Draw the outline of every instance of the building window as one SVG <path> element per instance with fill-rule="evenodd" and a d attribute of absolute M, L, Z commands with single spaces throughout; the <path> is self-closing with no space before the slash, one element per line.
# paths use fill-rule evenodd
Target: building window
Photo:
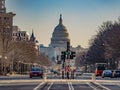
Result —
<path fill-rule="evenodd" d="M 24 37 L 26 35 L 24 32 Z"/>
<path fill-rule="evenodd" d="M 6 20 L 6 17 L 4 17 L 4 20 Z"/>

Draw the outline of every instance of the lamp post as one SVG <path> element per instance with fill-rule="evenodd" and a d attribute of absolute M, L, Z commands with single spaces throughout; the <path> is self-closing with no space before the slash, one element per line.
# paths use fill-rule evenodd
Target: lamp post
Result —
<path fill-rule="evenodd" d="M 4 75 L 6 75 L 6 66 L 5 63 L 3 63 L 4 68 L 3 68 L 3 73 L 4 73 Z M 7 56 L 4 57 L 5 62 L 7 60 Z M 4 61 L 3 62 L 4 62 Z"/>
<path fill-rule="evenodd" d="M 119 62 L 115 61 L 115 69 L 118 69 L 118 63 Z"/>
<path fill-rule="evenodd" d="M 2 74 L 2 59 L 1 61 L 2 55 L 0 55 L 0 74 Z"/>
<path fill-rule="evenodd" d="M 7 56 L 3 57 L 4 56 L 0 55 L 0 65 L 1 71 L 0 69 L 1 73 L 1 74 L 6 75 L 6 70 L 5 61 L 7 60 Z"/>
<path fill-rule="evenodd" d="M 22 70 L 21 61 L 19 61 L 19 73 L 22 74 Z"/>
<path fill-rule="evenodd" d="M 109 58 L 107 64 L 107 69 L 110 69 L 110 63 Z"/>

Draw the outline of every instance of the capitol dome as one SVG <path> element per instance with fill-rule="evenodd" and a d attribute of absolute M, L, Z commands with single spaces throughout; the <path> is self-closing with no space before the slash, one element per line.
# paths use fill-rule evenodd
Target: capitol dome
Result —
<path fill-rule="evenodd" d="M 51 42 L 50 46 L 55 47 L 62 47 L 66 48 L 67 44 L 67 42 L 70 42 L 69 36 L 69 32 L 68 34 L 66 27 L 63 25 L 62 20 L 62 15 L 60 15 L 59 24 L 56 26 L 52 35 Z"/>

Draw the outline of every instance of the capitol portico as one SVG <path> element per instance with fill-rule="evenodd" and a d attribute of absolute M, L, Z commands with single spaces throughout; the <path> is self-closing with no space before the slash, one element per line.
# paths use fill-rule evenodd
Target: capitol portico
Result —
<path fill-rule="evenodd" d="M 39 49 L 40 53 L 43 53 L 49 57 L 52 61 L 56 61 L 58 57 L 58 59 L 60 59 L 61 51 L 65 51 L 67 46 L 67 42 L 70 42 L 69 35 L 69 34 L 66 27 L 63 25 L 62 15 L 60 15 L 59 23 L 55 28 L 53 34 L 52 32 L 51 44 L 50 42 L 49 47 L 47 47 L 42 44 L 40 46 L 40 51 Z M 80 46 L 76 47 L 72 47 L 71 45 L 71 50 L 75 52 L 76 52 L 76 54 L 80 52 L 82 48 Z"/>

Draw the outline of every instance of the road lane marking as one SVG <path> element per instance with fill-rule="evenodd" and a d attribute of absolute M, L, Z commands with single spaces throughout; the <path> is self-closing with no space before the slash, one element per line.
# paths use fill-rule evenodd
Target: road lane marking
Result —
<path fill-rule="evenodd" d="M 71 90 L 75 90 L 74 89 L 72 85 L 72 82 L 70 82 Z"/>
<path fill-rule="evenodd" d="M 47 90 L 51 90 L 50 89 L 53 84 L 54 83 L 51 83 Z"/>
<path fill-rule="evenodd" d="M 74 90 L 74 89 L 71 82 L 68 82 L 68 84 L 69 90 Z"/>
<path fill-rule="evenodd" d="M 39 87 L 45 83 L 46 82 L 43 82 L 41 83 L 32 90 L 37 90 L 39 88 L 41 88 Z"/>
<path fill-rule="evenodd" d="M 91 85 L 89 84 L 91 83 L 87 83 L 89 86 L 95 90 L 98 90 L 96 88 Z"/>
<path fill-rule="evenodd" d="M 94 83 L 97 84 L 101 87 L 107 90 L 112 90 L 98 83 Z"/>
<path fill-rule="evenodd" d="M 68 84 L 69 90 L 71 90 L 70 83 L 68 81 Z"/>

